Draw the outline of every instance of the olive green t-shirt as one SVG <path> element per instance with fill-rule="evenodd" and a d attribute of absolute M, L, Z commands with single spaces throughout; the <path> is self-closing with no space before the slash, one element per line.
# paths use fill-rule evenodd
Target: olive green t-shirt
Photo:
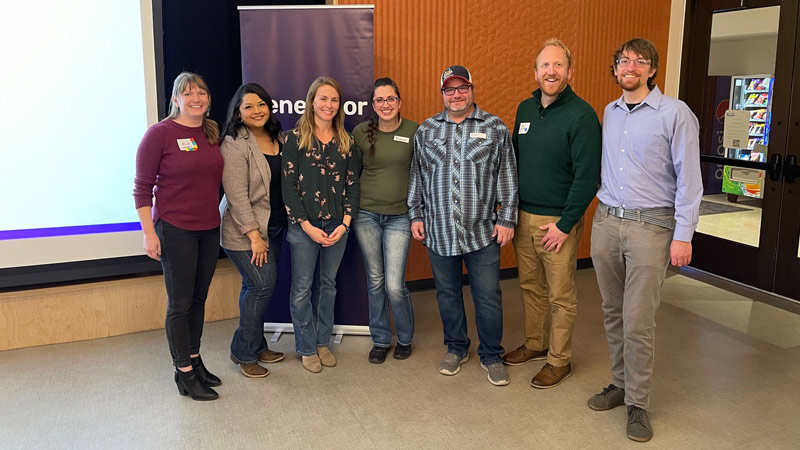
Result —
<path fill-rule="evenodd" d="M 400 126 L 393 132 L 376 131 L 376 137 L 374 158 L 369 156 L 370 144 L 368 140 L 368 134 L 369 122 L 363 122 L 355 127 L 352 134 L 358 149 L 359 170 L 362 170 L 360 177 L 360 208 L 380 214 L 391 215 L 405 214 L 408 210 L 407 201 L 410 166 L 413 153 L 414 135 L 420 124 L 408 119 L 402 119 Z"/>

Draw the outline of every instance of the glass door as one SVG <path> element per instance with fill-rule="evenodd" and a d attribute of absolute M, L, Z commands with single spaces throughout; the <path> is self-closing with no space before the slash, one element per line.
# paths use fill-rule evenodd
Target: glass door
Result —
<path fill-rule="evenodd" d="M 792 49 L 794 58 L 793 74 L 791 88 L 789 117 L 786 124 L 786 149 L 781 176 L 781 205 L 776 255 L 775 292 L 800 301 L 800 54 L 800 29 L 796 30 Z M 800 21 L 800 12 L 795 11 L 794 23 L 797 28 Z M 796 11 L 798 1 L 794 0 L 793 5 Z M 791 55 L 783 54 L 791 61 Z"/>
<path fill-rule="evenodd" d="M 793 96 L 800 98 L 800 86 L 795 86 L 795 51 L 797 47 L 798 0 L 786 1 L 697 0 L 687 5 L 687 30 L 681 78 L 681 97 L 697 115 L 701 126 L 701 159 L 704 187 L 698 228 L 693 241 L 694 250 L 692 266 L 752 286 L 800 299 L 800 288 L 785 289 L 779 278 L 788 276 L 785 268 L 795 264 L 795 276 L 800 275 L 799 204 L 792 185 L 786 175 L 792 149 L 800 149 L 790 137 L 798 126 L 793 124 L 789 114 L 800 115 L 800 111 L 790 111 Z M 792 248 L 790 257 L 784 248 Z"/>

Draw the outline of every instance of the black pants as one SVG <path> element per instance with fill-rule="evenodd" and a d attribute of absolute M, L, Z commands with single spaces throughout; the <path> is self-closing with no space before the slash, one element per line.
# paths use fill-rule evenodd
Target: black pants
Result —
<path fill-rule="evenodd" d="M 154 228 L 161 242 L 161 260 L 168 299 L 165 324 L 165 328 L 172 359 L 176 367 L 190 366 L 190 355 L 199 353 L 204 321 L 205 302 L 216 265 L 219 253 L 219 228 L 201 231 L 191 231 L 180 229 L 160 219 Z"/>

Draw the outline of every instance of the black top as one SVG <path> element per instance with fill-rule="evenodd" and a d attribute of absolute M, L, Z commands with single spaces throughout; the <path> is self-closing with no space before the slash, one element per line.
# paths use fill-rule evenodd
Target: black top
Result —
<path fill-rule="evenodd" d="M 268 224 L 268 228 L 279 227 L 285 227 L 287 223 L 287 215 L 282 196 L 281 167 L 281 156 L 280 153 L 277 155 L 265 155 L 271 174 L 270 187 L 269 185 L 270 205 L 271 210 Z"/>
<path fill-rule="evenodd" d="M 626 104 L 629 109 L 629 111 L 632 111 L 639 103 L 626 103 Z"/>

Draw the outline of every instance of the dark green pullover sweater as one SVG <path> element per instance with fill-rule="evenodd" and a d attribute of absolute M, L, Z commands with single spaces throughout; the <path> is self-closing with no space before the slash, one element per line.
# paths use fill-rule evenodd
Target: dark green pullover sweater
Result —
<path fill-rule="evenodd" d="M 568 84 L 557 99 L 544 109 L 541 103 L 541 89 L 534 91 L 531 98 L 524 100 L 518 107 L 512 139 L 517 159 L 519 179 L 519 209 L 532 214 L 561 217 L 556 225 L 563 233 L 568 233 L 583 215 L 597 192 L 600 181 L 601 153 L 601 128 L 596 114 L 592 107 L 572 91 Z"/>

